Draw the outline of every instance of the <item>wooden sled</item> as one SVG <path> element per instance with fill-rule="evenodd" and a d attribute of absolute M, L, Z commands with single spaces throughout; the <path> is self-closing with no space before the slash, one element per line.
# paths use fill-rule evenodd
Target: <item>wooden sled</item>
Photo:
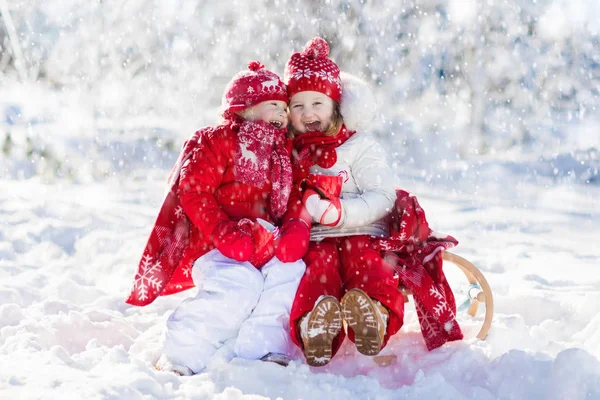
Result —
<path fill-rule="evenodd" d="M 469 289 L 467 293 L 468 298 L 466 302 L 468 306 L 467 312 L 472 316 L 475 316 L 479 307 L 479 302 L 484 303 L 485 307 L 485 315 L 483 324 L 476 337 L 482 340 L 486 338 L 492 322 L 493 314 L 493 297 L 491 289 L 487 281 L 481 271 L 474 265 L 466 259 L 448 251 L 443 251 L 443 258 L 444 262 L 449 262 L 460 268 L 465 275 L 469 284 Z M 389 365 L 396 359 L 396 355 L 381 355 L 372 357 L 375 363 L 381 366 L 385 366 Z M 403 288 L 401 289 L 406 301 L 411 294 L 410 290 Z"/>

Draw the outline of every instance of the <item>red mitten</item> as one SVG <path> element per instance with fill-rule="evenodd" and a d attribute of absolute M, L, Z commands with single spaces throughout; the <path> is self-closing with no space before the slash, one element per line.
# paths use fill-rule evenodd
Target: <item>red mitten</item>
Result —
<path fill-rule="evenodd" d="M 248 219 L 243 219 L 238 222 L 230 221 L 224 221 L 217 225 L 212 234 L 213 242 L 218 250 L 225 256 L 242 262 L 247 261 L 251 258 L 254 252 L 254 244 L 252 236 L 252 228 L 253 222 Z"/>
<path fill-rule="evenodd" d="M 336 197 L 340 197 L 343 184 L 343 178 L 339 175 L 329 175 L 315 174 L 311 173 L 305 181 L 306 187 L 322 193 L 324 199 L 330 199 Z"/>
<path fill-rule="evenodd" d="M 340 198 L 322 199 L 318 193 L 312 189 L 308 189 L 304 194 L 303 199 L 303 203 L 308 213 L 311 217 L 313 222 L 328 226 L 335 226 L 340 221 L 342 212 Z"/>
<path fill-rule="evenodd" d="M 310 232 L 308 224 L 300 219 L 291 219 L 283 224 L 281 231 L 281 236 L 276 245 L 275 250 L 275 254 L 280 261 L 285 262 L 294 262 L 302 258 L 307 251 L 310 238 Z"/>
<path fill-rule="evenodd" d="M 274 242 L 278 232 L 277 228 L 268 222 L 258 218 L 256 223 L 253 224 L 252 232 L 255 248 L 255 252 L 249 260 L 256 268 L 260 268 L 268 262 L 274 255 Z"/>

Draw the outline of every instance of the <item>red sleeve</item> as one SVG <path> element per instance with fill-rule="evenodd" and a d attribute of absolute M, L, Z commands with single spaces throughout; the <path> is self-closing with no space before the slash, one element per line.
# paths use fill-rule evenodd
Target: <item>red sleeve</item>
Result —
<path fill-rule="evenodd" d="M 194 225 L 205 235 L 210 236 L 217 225 L 222 222 L 229 221 L 229 217 L 221 208 L 215 197 L 215 191 L 221 184 L 225 171 L 232 161 L 232 154 L 235 144 L 235 136 L 224 127 L 209 130 L 202 135 L 190 158 L 182 166 L 179 188 L 179 194 L 182 206 L 186 214 Z"/>

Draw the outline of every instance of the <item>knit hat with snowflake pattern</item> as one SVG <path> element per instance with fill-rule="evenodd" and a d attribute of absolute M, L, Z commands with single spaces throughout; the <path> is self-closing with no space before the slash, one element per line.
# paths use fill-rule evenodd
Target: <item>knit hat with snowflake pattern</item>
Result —
<path fill-rule="evenodd" d="M 248 62 L 248 70 L 237 73 L 227 85 L 222 98 L 221 110 L 225 116 L 231 113 L 235 113 L 254 106 L 264 101 L 280 100 L 287 103 L 288 99 L 287 95 L 286 86 L 278 75 L 264 68 L 264 65 L 257 61 Z"/>
<path fill-rule="evenodd" d="M 301 52 L 296 52 L 291 56 L 286 65 L 284 79 L 288 87 L 288 95 L 290 99 L 296 93 L 304 91 L 314 91 L 322 93 L 328 96 L 339 103 L 341 99 L 341 91 L 340 70 L 336 63 L 328 58 L 329 52 L 329 45 L 323 38 L 315 37 L 309 41 Z"/>

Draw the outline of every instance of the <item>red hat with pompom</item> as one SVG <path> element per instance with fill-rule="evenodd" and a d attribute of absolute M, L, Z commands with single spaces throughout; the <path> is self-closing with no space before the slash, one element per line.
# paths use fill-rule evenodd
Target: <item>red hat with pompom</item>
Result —
<path fill-rule="evenodd" d="M 341 98 L 341 91 L 340 70 L 336 63 L 329 59 L 329 45 L 325 40 L 319 37 L 315 37 L 307 43 L 302 51 L 293 54 L 288 61 L 286 65 L 284 79 L 288 86 L 288 96 L 291 98 L 294 94 L 304 91 L 314 91 L 322 93 L 339 102 Z"/>
<path fill-rule="evenodd" d="M 226 87 L 223 95 L 221 109 L 224 114 L 230 112 L 237 112 L 254 106 L 264 101 L 280 100 L 287 103 L 288 99 L 287 95 L 286 86 L 278 75 L 264 68 L 264 65 L 257 61 L 253 61 L 248 64 L 248 70 L 240 72 L 233 77 Z"/>

